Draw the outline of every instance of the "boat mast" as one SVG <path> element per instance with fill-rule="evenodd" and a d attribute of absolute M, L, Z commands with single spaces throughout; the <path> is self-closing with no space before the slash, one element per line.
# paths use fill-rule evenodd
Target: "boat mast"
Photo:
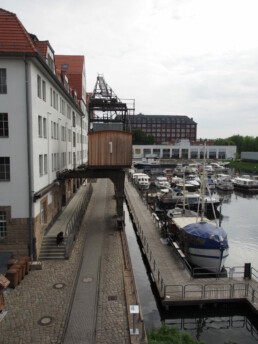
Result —
<path fill-rule="evenodd" d="M 185 213 L 185 169 L 183 169 L 183 213 Z"/>
<path fill-rule="evenodd" d="M 205 168 L 206 158 L 206 143 L 205 141 L 204 145 L 203 162 L 202 175 L 202 179 L 201 196 L 202 201 L 201 214 L 201 222 L 203 222 L 204 216 L 204 199 L 205 191 L 205 187 L 206 181 L 205 183 L 206 172 Z"/>

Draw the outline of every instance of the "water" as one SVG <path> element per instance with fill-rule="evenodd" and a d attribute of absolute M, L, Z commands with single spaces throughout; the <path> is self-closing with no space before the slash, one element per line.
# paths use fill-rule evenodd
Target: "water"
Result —
<path fill-rule="evenodd" d="M 200 310 L 199 308 L 178 308 L 166 313 L 155 299 L 155 287 L 148 276 L 148 272 L 144 262 L 144 256 L 142 256 L 133 227 L 128 212 L 125 206 L 126 220 L 126 230 L 136 282 L 141 303 L 145 323 L 147 330 L 159 327 L 162 322 L 172 325 L 183 331 L 189 332 L 193 337 L 206 343 L 213 344 L 224 343 L 230 341 L 240 344 L 258 343 L 258 330 L 257 319 L 253 317 L 249 309 L 243 305 L 239 306 L 225 305 L 206 307 Z M 242 266 L 246 263 L 251 263 L 254 268 L 258 269 L 258 228 L 257 224 L 258 216 L 258 195 L 249 195 L 235 191 L 228 193 L 219 192 L 219 194 L 224 200 L 222 206 L 222 227 L 227 231 L 230 250 L 230 254 L 225 264 L 227 267 Z"/>

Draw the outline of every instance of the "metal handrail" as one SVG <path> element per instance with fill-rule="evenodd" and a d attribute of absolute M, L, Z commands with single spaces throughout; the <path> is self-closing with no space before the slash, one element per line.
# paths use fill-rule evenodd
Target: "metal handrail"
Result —
<path fill-rule="evenodd" d="M 258 270 L 252 267 L 251 269 L 251 273 L 252 279 L 254 277 L 258 282 Z"/>
<path fill-rule="evenodd" d="M 231 299 L 236 297 L 236 293 L 241 293 L 243 298 L 248 298 L 253 303 L 258 301 L 258 290 L 253 287 L 250 283 L 244 282 L 238 282 L 226 285 L 224 284 L 207 284 L 201 285 L 197 284 L 181 285 L 166 285 L 158 267 L 156 260 L 140 225 L 139 219 L 137 217 L 135 211 L 130 202 L 127 191 L 125 190 L 127 201 L 130 207 L 134 222 L 136 225 L 139 235 L 142 239 L 142 244 L 146 255 L 149 255 L 149 263 L 152 269 L 154 278 L 156 274 L 156 281 L 157 285 L 163 293 L 164 298 L 170 298 L 174 294 L 183 299 L 185 299 L 189 293 L 199 293 L 199 298 L 204 299 L 209 292 L 218 292 L 222 290 L 227 293 L 227 298 Z M 244 266 L 237 266 L 235 267 L 225 267 L 225 270 L 229 279 L 233 279 L 236 275 L 240 275 L 244 276 Z M 184 263 L 194 277 L 200 268 L 196 268 L 192 269 L 188 262 L 184 258 Z M 251 278 L 258 279 L 258 272 L 255 268 L 251 268 Z M 220 279 L 220 272 L 214 267 L 214 272 L 216 279 Z M 200 272 L 201 276 L 211 274 L 211 272 Z M 157 222 L 159 222 L 153 215 L 152 218 L 157 227 Z"/>
<path fill-rule="evenodd" d="M 144 249 L 146 249 L 145 252 L 145 254 L 150 256 L 151 257 L 150 262 L 151 268 L 153 268 L 153 278 L 156 275 L 158 287 L 159 285 L 162 292 L 165 286 L 163 277 L 162 277 L 160 272 L 156 265 L 156 260 L 151 249 L 149 244 L 146 238 L 140 225 L 140 223 L 134 209 L 130 203 L 128 199 L 129 199 L 126 189 L 125 188 L 125 193 L 127 201 L 129 205 L 131 212 L 133 216 L 134 222 L 135 223 L 138 230 L 139 234 L 142 239 L 141 241 Z"/>
<path fill-rule="evenodd" d="M 88 192 L 85 194 L 84 198 L 80 201 L 68 223 L 67 224 L 65 231 L 65 236 L 67 237 L 66 244 L 66 258 L 69 259 L 70 255 L 76 236 L 77 233 L 80 227 L 83 216 L 86 210 L 92 194 L 93 189 L 92 184 L 89 184 Z"/>

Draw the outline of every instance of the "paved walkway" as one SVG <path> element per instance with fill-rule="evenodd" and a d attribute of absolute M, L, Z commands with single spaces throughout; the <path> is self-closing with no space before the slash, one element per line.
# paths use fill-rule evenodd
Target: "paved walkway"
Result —
<path fill-rule="evenodd" d="M 5 305 L 4 310 L 8 312 L 0 322 L 0 344 L 55 343 L 129 343 L 128 325 L 125 305 L 122 266 L 122 252 L 119 232 L 116 231 L 115 220 L 115 203 L 112 183 L 106 180 L 100 180 L 94 186 L 92 198 L 78 234 L 70 259 L 62 261 L 44 261 L 42 270 L 32 270 L 14 290 L 8 289 L 5 295 Z M 68 219 L 68 211 L 80 197 L 83 186 L 68 205 L 59 219 L 59 223 Z"/>

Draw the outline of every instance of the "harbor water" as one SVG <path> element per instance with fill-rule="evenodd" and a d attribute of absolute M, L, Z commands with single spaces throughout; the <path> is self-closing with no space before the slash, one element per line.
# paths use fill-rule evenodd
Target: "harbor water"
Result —
<path fill-rule="evenodd" d="M 196 339 L 204 341 L 205 343 L 214 344 L 230 342 L 239 344 L 258 343 L 258 321 L 251 311 L 249 307 L 245 306 L 223 304 L 201 309 L 197 307 L 172 309 L 168 313 L 161 307 L 155 292 L 155 288 L 148 273 L 148 267 L 145 261 L 145 258 L 141 251 L 128 211 L 125 204 L 126 224 L 126 231 L 135 277 L 142 308 L 145 324 L 147 330 L 161 326 L 162 322 L 188 332 Z M 252 267 L 258 269 L 258 195 L 253 195 L 242 193 L 236 191 L 228 192 L 220 192 L 216 191 L 223 200 L 221 212 L 222 214 L 221 226 L 227 231 L 230 249 L 230 253 L 225 265 L 230 268 L 242 266 L 246 263 L 251 263 Z"/>

